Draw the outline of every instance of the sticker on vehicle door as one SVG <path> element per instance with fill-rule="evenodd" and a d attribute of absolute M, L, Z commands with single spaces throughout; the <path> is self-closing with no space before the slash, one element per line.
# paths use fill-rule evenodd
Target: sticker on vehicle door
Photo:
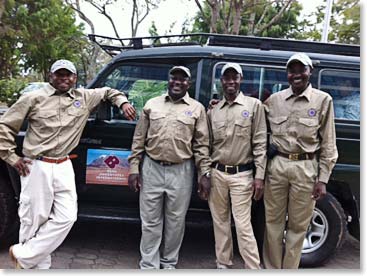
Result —
<path fill-rule="evenodd" d="M 131 153 L 131 151 L 125 150 L 99 149 L 88 149 L 87 152 L 86 179 L 86 184 L 118 185 L 122 185 L 124 186 L 128 185 L 129 165 L 128 161 L 128 157 Z"/>

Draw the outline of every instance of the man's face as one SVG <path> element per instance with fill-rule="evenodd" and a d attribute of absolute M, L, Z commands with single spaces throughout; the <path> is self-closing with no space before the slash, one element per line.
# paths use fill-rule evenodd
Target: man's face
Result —
<path fill-rule="evenodd" d="M 50 74 L 50 81 L 52 86 L 56 89 L 61 92 L 66 92 L 75 85 L 77 78 L 76 74 L 73 73 L 65 69 L 60 69 L 55 72 Z"/>
<path fill-rule="evenodd" d="M 224 93 L 226 94 L 224 95 L 232 95 L 236 94 L 239 90 L 240 88 L 240 84 L 242 80 L 242 76 L 235 70 L 231 68 L 225 71 L 221 78 L 221 81 Z"/>
<path fill-rule="evenodd" d="M 190 86 L 190 80 L 188 76 L 182 71 L 177 71 L 173 73 L 170 76 L 168 84 L 168 91 L 170 96 L 174 99 L 178 99 L 184 96 L 189 88 Z"/>
<path fill-rule="evenodd" d="M 293 91 L 297 93 L 301 93 L 302 92 L 307 88 L 311 74 L 311 70 L 309 66 L 306 66 L 300 62 L 297 61 L 290 64 L 287 69 L 287 75 L 288 81 L 291 86 Z"/>

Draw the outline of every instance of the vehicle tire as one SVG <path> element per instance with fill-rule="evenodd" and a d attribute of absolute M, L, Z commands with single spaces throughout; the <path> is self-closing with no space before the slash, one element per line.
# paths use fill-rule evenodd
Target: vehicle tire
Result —
<path fill-rule="evenodd" d="M 15 198 L 14 192 L 11 185 L 9 177 L 6 174 L 7 170 L 1 167 L 0 178 L 0 247 L 9 246 L 9 245 L 17 242 L 18 238 L 19 224 L 19 220 L 17 212 L 17 202 Z"/>
<path fill-rule="evenodd" d="M 303 267 L 315 267 L 320 266 L 329 260 L 335 252 L 342 244 L 345 238 L 346 232 L 347 231 L 346 218 L 343 209 L 337 199 L 328 192 L 322 200 L 317 201 L 311 221 L 304 240 L 300 266 Z"/>

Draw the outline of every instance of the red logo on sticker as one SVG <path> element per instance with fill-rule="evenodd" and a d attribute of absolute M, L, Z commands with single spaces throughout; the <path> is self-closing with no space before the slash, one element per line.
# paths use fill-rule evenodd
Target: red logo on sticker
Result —
<path fill-rule="evenodd" d="M 104 160 L 104 161 L 109 168 L 116 168 L 114 167 L 120 163 L 119 159 L 115 156 L 109 156 L 109 157 Z"/>

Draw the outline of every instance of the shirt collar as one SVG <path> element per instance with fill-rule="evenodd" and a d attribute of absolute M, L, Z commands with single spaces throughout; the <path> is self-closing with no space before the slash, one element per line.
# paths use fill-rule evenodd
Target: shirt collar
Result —
<path fill-rule="evenodd" d="M 49 83 L 47 83 L 47 85 L 45 87 L 46 91 L 49 97 L 50 96 L 51 96 L 55 94 L 57 90 Z M 66 93 L 69 96 L 74 99 L 75 98 L 74 89 L 73 88 L 69 89 Z"/>
<path fill-rule="evenodd" d="M 297 97 L 303 97 L 307 99 L 309 102 L 311 99 L 312 87 L 311 82 L 306 89 L 299 95 L 295 95 L 291 87 L 289 87 L 286 91 L 285 100 L 287 100 L 294 96 Z"/>
<path fill-rule="evenodd" d="M 166 101 L 170 101 L 174 103 L 180 102 L 181 101 L 188 105 L 190 104 L 190 97 L 188 93 L 186 91 L 186 94 L 181 98 L 176 101 L 173 101 L 173 100 L 169 95 L 167 91 L 164 95 L 164 97 Z"/>
<path fill-rule="evenodd" d="M 245 97 L 241 91 L 240 91 L 237 96 L 235 100 L 232 102 L 237 104 L 244 105 L 245 103 Z M 220 109 L 223 108 L 227 103 L 228 105 L 227 99 L 226 101 L 225 96 L 222 101 L 219 103 L 218 104 Z"/>

